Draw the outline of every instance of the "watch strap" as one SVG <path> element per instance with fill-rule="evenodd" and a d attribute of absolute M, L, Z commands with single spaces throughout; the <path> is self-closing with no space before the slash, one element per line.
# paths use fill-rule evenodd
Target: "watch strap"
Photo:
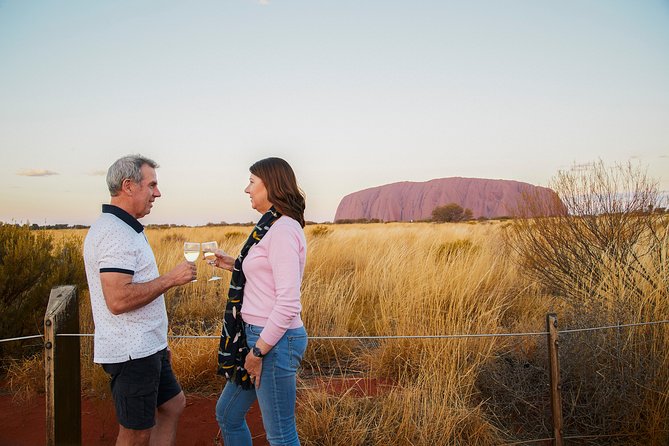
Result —
<path fill-rule="evenodd" d="M 265 356 L 257 346 L 253 346 L 252 348 L 252 352 L 254 356 L 261 358 Z"/>

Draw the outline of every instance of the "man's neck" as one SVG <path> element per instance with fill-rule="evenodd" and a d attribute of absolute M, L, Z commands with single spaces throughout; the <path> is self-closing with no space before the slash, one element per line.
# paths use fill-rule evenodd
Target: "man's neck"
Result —
<path fill-rule="evenodd" d="M 123 210 L 138 220 L 139 217 L 137 217 L 133 210 L 131 203 L 127 200 L 120 196 L 111 197 L 110 204 L 115 206 Z"/>

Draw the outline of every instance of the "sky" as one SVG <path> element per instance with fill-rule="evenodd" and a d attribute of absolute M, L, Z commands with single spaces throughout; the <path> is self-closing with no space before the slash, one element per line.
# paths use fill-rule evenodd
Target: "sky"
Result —
<path fill-rule="evenodd" d="M 272 155 L 289 161 L 307 198 L 306 220 L 319 222 L 332 221 L 341 198 L 355 191 L 401 181 L 423 181 L 454 176 L 515 180 L 548 187 L 558 171 L 600 160 L 608 164 L 633 162 L 658 181 L 660 190 L 669 190 L 669 0 L 457 0 L 207 0 L 195 1 L 155 0 L 0 0 L 0 222 L 49 224 L 92 224 L 109 198 L 104 175 L 114 159 L 136 152 L 156 160 L 161 196 L 143 222 L 197 225 L 213 222 L 250 222 L 258 219 L 244 191 L 251 163 Z"/>

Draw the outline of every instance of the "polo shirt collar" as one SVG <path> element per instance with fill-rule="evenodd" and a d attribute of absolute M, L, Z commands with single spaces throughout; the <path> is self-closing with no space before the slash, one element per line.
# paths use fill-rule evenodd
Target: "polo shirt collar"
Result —
<path fill-rule="evenodd" d="M 114 215 L 130 226 L 134 230 L 138 233 L 141 233 L 144 229 L 143 225 L 139 221 L 124 210 L 114 205 L 108 204 L 102 204 L 102 213 L 108 213 Z"/>

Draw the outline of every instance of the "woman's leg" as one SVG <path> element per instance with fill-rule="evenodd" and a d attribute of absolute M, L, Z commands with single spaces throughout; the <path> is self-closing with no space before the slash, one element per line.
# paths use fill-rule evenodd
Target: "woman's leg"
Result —
<path fill-rule="evenodd" d="M 263 365 L 260 386 L 256 391 L 268 442 L 273 446 L 295 446 L 300 444 L 297 434 L 295 418 L 296 386 L 296 373 L 307 345 L 307 338 L 306 331 L 302 328 L 288 330 L 281 339 L 263 359 Z"/>
<path fill-rule="evenodd" d="M 246 414 L 252 404 L 256 399 L 256 394 L 255 390 L 244 390 L 242 387 L 228 381 L 220 396 L 216 406 L 216 418 L 220 428 L 225 446 L 252 446 L 252 437 L 245 419 Z"/>

